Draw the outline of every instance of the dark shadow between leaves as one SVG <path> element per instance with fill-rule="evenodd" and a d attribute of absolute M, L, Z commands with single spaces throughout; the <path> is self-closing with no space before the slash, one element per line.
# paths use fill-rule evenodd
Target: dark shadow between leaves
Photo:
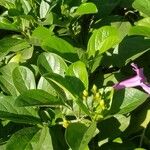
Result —
<path fill-rule="evenodd" d="M 132 138 L 133 134 L 135 134 L 137 132 L 141 131 L 145 128 L 143 127 L 147 127 L 148 121 L 146 125 L 146 121 L 144 124 L 144 122 L 147 116 L 148 112 L 148 111 L 150 108 L 150 101 L 149 103 L 150 98 L 148 98 L 146 102 L 142 105 L 140 106 L 132 112 L 131 113 L 130 125 L 128 127 L 124 132 L 122 136 L 125 138 L 129 138 L 131 136 Z"/>
<path fill-rule="evenodd" d="M 113 115 L 120 111 L 120 106 L 122 105 L 124 98 L 125 94 L 125 90 L 123 89 L 124 90 L 115 91 L 112 102 L 111 107 L 109 111 L 109 115 Z"/>
<path fill-rule="evenodd" d="M 110 141 L 116 138 L 121 134 L 121 130 L 119 128 L 121 124 L 119 122 L 115 117 L 112 117 L 110 118 L 98 123 L 97 126 L 97 127 L 99 131 L 99 133 L 90 141 L 89 146 L 92 149 L 97 149 L 95 150 L 99 149 L 98 143 L 101 141 L 106 140 L 104 139 L 108 139 L 108 141 Z"/>
<path fill-rule="evenodd" d="M 68 146 L 65 139 L 65 130 L 62 126 L 58 125 L 54 126 L 52 126 L 49 131 L 50 131 L 51 139 L 52 137 L 52 142 L 54 150 L 59 150 L 59 149 L 63 150 L 67 150 L 68 148 Z"/>
<path fill-rule="evenodd" d="M 117 66 L 115 67 L 120 67 L 124 65 L 131 60 L 133 60 L 137 58 L 146 52 L 150 49 L 150 39 L 146 39 L 142 36 L 126 36 L 119 45 L 118 49 L 116 53 L 113 52 L 111 56 L 107 56 L 105 53 L 104 56 L 101 62 L 102 62 L 102 64 L 110 66 L 109 65 Z"/>
<path fill-rule="evenodd" d="M 69 61 L 70 62 L 74 62 L 79 60 L 77 53 L 73 53 L 69 52 L 71 53 L 63 52 L 62 52 L 48 46 L 43 46 L 43 49 L 46 51 L 54 53 Z"/>

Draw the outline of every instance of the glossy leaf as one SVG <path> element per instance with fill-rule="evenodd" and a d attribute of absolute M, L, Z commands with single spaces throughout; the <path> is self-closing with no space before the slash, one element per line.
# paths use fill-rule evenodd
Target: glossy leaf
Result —
<path fill-rule="evenodd" d="M 150 17 L 145 17 L 147 18 L 144 18 L 140 20 L 136 23 L 137 26 L 141 26 L 148 27 L 149 29 L 150 25 Z"/>
<path fill-rule="evenodd" d="M 13 70 L 19 65 L 16 63 L 10 63 L 6 65 L 0 69 L 1 74 L 0 77 L 0 85 L 3 90 L 9 95 L 12 94 L 10 95 L 17 96 L 19 94 L 13 82 L 12 74 Z"/>
<path fill-rule="evenodd" d="M 16 52 L 22 50 L 26 48 L 29 48 L 30 47 L 29 43 L 24 40 L 15 38 L 7 37 L 8 38 L 4 38 L 0 40 L 0 46 L 1 44 L 0 49 L 0 57 L 6 56 L 5 55 L 9 52 Z"/>
<path fill-rule="evenodd" d="M 128 33 L 132 26 L 130 22 L 126 21 L 120 21 L 116 22 L 112 22 L 111 24 L 112 26 L 117 28 L 119 32 L 120 37 L 121 41 Z"/>
<path fill-rule="evenodd" d="M 21 4 L 22 4 L 22 8 L 23 8 L 25 14 L 28 14 L 31 10 L 32 9 L 29 1 L 25 0 L 20 0 Z"/>
<path fill-rule="evenodd" d="M 93 3 L 84 3 L 79 6 L 74 14 L 75 16 L 79 16 L 87 14 L 93 14 L 98 12 L 96 5 Z"/>
<path fill-rule="evenodd" d="M 130 112 L 137 108 L 139 106 L 146 101 L 146 100 L 149 96 L 145 93 L 139 90 L 132 88 L 125 88 L 127 89 L 123 90 L 116 91 L 113 98 L 111 107 L 110 112 L 112 114 L 116 113 L 121 114 L 129 113 Z"/>
<path fill-rule="evenodd" d="M 63 76 L 67 69 L 68 68 L 66 63 L 64 61 L 59 55 L 52 53 L 45 53 L 47 52 L 43 53 L 38 57 L 38 63 L 39 69 L 42 74 L 49 73 L 53 72 Z"/>
<path fill-rule="evenodd" d="M 0 17 L 0 29 L 14 31 L 18 31 L 19 30 L 18 26 L 14 24 L 5 18 L 4 17 Z"/>
<path fill-rule="evenodd" d="M 46 1 L 42 0 L 40 6 L 40 18 L 45 18 L 50 9 L 50 6 Z M 51 0 L 48 0 L 48 2 L 51 2 Z"/>
<path fill-rule="evenodd" d="M 15 6 L 15 0 L 1 0 L 0 3 L 0 5 L 8 9 L 16 7 Z"/>
<path fill-rule="evenodd" d="M 74 61 L 78 60 L 78 56 L 76 51 L 74 47 L 69 43 L 63 39 L 53 35 L 53 33 L 51 33 L 47 28 L 41 27 L 37 27 L 39 28 L 36 28 L 33 32 L 32 36 L 31 41 L 37 45 L 39 45 L 46 51 L 52 52 L 57 54 L 66 59 L 72 62 L 73 61 Z"/>
<path fill-rule="evenodd" d="M 50 30 L 44 27 L 40 27 L 42 26 L 38 27 L 33 31 L 31 39 L 30 39 L 33 44 L 37 46 L 41 46 L 41 43 L 47 38 L 53 34 Z"/>
<path fill-rule="evenodd" d="M 150 27 L 140 26 L 135 26 L 131 28 L 129 32 L 129 35 L 140 35 L 148 37 L 150 37 Z"/>
<path fill-rule="evenodd" d="M 71 76 L 67 76 L 63 77 L 59 75 L 52 73 L 54 74 L 51 74 L 45 75 L 46 80 L 51 83 L 51 82 L 55 85 L 57 85 L 60 89 L 56 89 L 59 94 L 60 90 L 61 89 L 74 100 L 86 114 L 89 114 L 89 112 L 85 105 L 83 103 L 80 97 L 80 96 L 85 88 L 84 87 L 83 83 L 78 78 Z"/>
<path fill-rule="evenodd" d="M 37 88 L 38 89 L 44 90 L 45 91 L 51 94 L 52 95 L 57 96 L 57 92 L 56 91 L 48 81 L 43 77 L 41 77 L 38 83 Z"/>
<path fill-rule="evenodd" d="M 55 36 L 50 36 L 49 38 L 45 39 L 42 43 L 42 48 L 46 51 L 52 52 L 57 54 L 66 59 L 67 60 L 71 61 L 72 62 L 78 60 L 78 57 L 75 49 L 71 44 L 64 40 Z"/>
<path fill-rule="evenodd" d="M 67 76 L 63 77 L 57 74 L 51 73 L 52 74 L 48 74 L 44 76 L 48 81 L 51 81 L 57 85 L 61 88 L 67 93 L 74 99 L 76 99 L 76 97 L 77 97 L 83 92 L 84 88 L 83 83 L 78 78 L 70 76 Z"/>
<path fill-rule="evenodd" d="M 133 3 L 133 7 L 139 11 L 140 11 L 148 16 L 150 16 L 150 8 L 149 10 L 150 5 L 150 1 L 148 0 L 135 0 Z"/>
<path fill-rule="evenodd" d="M 70 124 L 66 130 L 65 136 L 68 144 L 72 150 L 82 150 L 86 148 L 89 142 L 93 136 L 96 129 L 96 123 L 94 122 L 88 127 L 83 124 L 79 123 L 74 123 Z"/>
<path fill-rule="evenodd" d="M 37 89 L 35 90 L 34 88 L 33 90 L 29 90 L 25 92 L 19 96 L 18 96 L 16 100 L 15 105 L 20 107 L 27 106 L 44 106 L 49 105 L 51 106 L 64 105 L 64 104 L 61 98 L 57 96 L 57 97 L 52 95 L 47 92 L 43 90 Z"/>
<path fill-rule="evenodd" d="M 15 56 L 13 56 L 9 62 L 10 64 L 10 62 L 14 62 L 19 63 L 20 62 L 24 62 L 32 57 L 33 53 L 33 47 L 29 47 L 31 48 L 28 48 L 18 52 L 17 53 Z"/>
<path fill-rule="evenodd" d="M 37 124 L 41 122 L 39 116 L 38 118 L 37 112 L 34 108 L 30 107 L 31 108 L 20 108 L 15 106 L 15 98 L 11 96 L 5 96 L 1 94 L 0 97 L 0 118 L 3 119 L 7 119 L 14 122 L 23 123 L 33 124 Z"/>
<path fill-rule="evenodd" d="M 80 79 L 83 83 L 86 89 L 88 89 L 88 75 L 85 64 L 83 62 L 79 61 L 76 62 L 70 65 L 67 71 L 67 75 L 72 76 L 74 76 Z"/>
<path fill-rule="evenodd" d="M 109 49 L 118 44 L 119 44 L 120 40 L 119 38 L 119 34 L 116 28 L 108 26 L 105 26 L 101 28 L 93 32 L 93 33 L 89 40 L 88 45 L 87 51 L 88 55 L 88 57 L 95 56 L 96 53 L 103 53 L 107 51 Z"/>
<path fill-rule="evenodd" d="M 17 90 L 21 93 L 22 93 L 28 90 L 29 89 L 35 89 L 36 87 L 36 85 L 34 75 L 31 70 L 26 67 L 22 66 L 18 66 L 20 67 L 17 67 L 13 70 L 12 75 L 14 84 Z"/>
<path fill-rule="evenodd" d="M 132 60 L 133 61 L 148 51 L 149 51 L 150 47 L 150 39 L 145 39 L 144 37 L 138 36 L 128 36 L 130 37 L 125 37 L 119 45 L 120 46 L 116 47 L 113 53 L 113 55 L 104 57 L 103 58 L 106 66 L 107 63 L 113 64 L 113 66 L 115 66 L 119 67 L 123 66 L 128 63 Z"/>
<path fill-rule="evenodd" d="M 44 150 L 48 149 L 53 150 L 53 148 L 50 134 L 49 133 L 49 128 L 45 127 L 42 128 L 42 129 L 35 127 L 27 127 L 29 128 L 25 128 L 15 133 L 9 140 L 6 146 L 6 149 L 9 150 L 15 149 L 20 150 Z"/>

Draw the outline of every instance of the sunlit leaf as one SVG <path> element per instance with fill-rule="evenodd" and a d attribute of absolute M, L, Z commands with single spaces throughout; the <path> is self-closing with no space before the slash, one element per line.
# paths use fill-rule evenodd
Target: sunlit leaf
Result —
<path fill-rule="evenodd" d="M 80 5 L 77 9 L 74 14 L 76 16 L 80 16 L 86 14 L 93 14 L 98 12 L 96 5 L 93 3 L 84 3 Z"/>
<path fill-rule="evenodd" d="M 59 55 L 52 53 L 45 53 L 47 52 L 43 53 L 38 57 L 38 64 L 40 71 L 42 74 L 49 73 L 53 72 L 58 74 L 64 76 L 65 73 L 67 69 L 67 65 L 64 61 Z"/>
<path fill-rule="evenodd" d="M 38 118 L 37 112 L 34 108 L 30 107 L 31 108 L 20 108 L 15 106 L 15 98 L 11 96 L 5 96 L 1 94 L 0 97 L 0 118 L 3 119 L 7 119 L 14 122 L 22 123 L 37 124 L 41 122 L 39 116 Z"/>
<path fill-rule="evenodd" d="M 95 30 L 89 40 L 88 45 L 87 51 L 88 55 L 88 57 L 95 56 L 97 52 L 98 53 L 103 53 L 105 52 L 114 46 L 118 44 L 119 44 L 120 40 L 119 38 L 119 34 L 116 28 L 109 26 L 105 26 L 97 30 Z"/>
<path fill-rule="evenodd" d="M 79 61 L 76 62 L 70 65 L 67 71 L 67 75 L 74 76 L 78 78 L 83 82 L 86 89 L 88 89 L 88 75 L 85 64 L 83 62 Z"/>
<path fill-rule="evenodd" d="M 31 70 L 26 67 L 22 66 L 18 66 L 20 67 L 16 67 L 13 71 L 12 75 L 14 84 L 17 89 L 20 93 L 22 93 L 28 90 L 29 89 L 35 89 L 36 87 L 36 85 L 34 75 Z"/>
<path fill-rule="evenodd" d="M 6 146 L 6 149 L 9 150 L 15 149 L 22 150 L 44 150 L 48 149 L 53 150 L 53 148 L 51 138 L 49 131 L 49 129 L 48 127 L 44 127 L 41 129 L 37 127 L 27 127 L 29 128 L 25 128 L 21 130 L 20 130 L 13 135 L 8 142 Z"/>
<path fill-rule="evenodd" d="M 84 124 L 78 123 L 73 123 L 69 125 L 66 131 L 65 136 L 68 144 L 72 150 L 82 150 L 86 148 L 89 142 L 93 136 L 96 129 L 96 125 L 94 121 L 89 127 L 85 126 Z M 73 141 L 77 140 L 76 141 L 76 142 Z"/>
<path fill-rule="evenodd" d="M 51 106 L 64 105 L 64 104 L 61 98 L 57 96 L 54 96 L 43 90 L 38 89 L 36 90 L 29 90 L 25 92 L 19 96 L 18 97 L 16 100 L 15 105 L 18 106 L 22 107 L 25 106 L 45 106 L 47 105 Z"/>

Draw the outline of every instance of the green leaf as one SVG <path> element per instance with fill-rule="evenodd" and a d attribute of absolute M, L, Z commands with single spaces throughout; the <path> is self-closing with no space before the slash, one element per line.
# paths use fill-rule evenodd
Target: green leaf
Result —
<path fill-rule="evenodd" d="M 45 91 L 40 89 L 35 90 L 34 88 L 33 90 L 29 90 L 25 92 L 19 96 L 18 96 L 16 100 L 15 105 L 20 107 L 29 106 L 43 106 L 48 105 L 53 106 L 60 105 L 64 105 L 64 104 L 61 98 L 57 96 L 57 97 L 52 95 Z"/>
<path fill-rule="evenodd" d="M 110 114 L 115 114 L 115 113 L 119 114 L 123 114 L 128 113 L 132 111 L 142 104 L 143 103 L 144 103 L 149 96 L 145 93 L 137 89 L 131 88 L 127 88 L 124 90 L 120 90 L 115 92 L 113 98 L 110 111 Z"/>
<path fill-rule="evenodd" d="M 33 44 L 37 46 L 41 46 L 41 44 L 43 41 L 44 40 L 53 34 L 50 30 L 44 27 L 40 26 L 38 27 L 33 31 L 31 39 L 30 39 L 32 43 Z"/>
<path fill-rule="evenodd" d="M 42 42 L 42 48 L 46 51 L 52 52 L 57 54 L 69 61 L 71 62 L 79 60 L 78 59 L 77 53 L 75 49 L 71 44 L 64 40 L 55 36 L 50 36 Z"/>
<path fill-rule="evenodd" d="M 8 20 L 4 17 L 0 17 L 0 29 L 13 31 L 17 31 L 18 33 L 19 29 L 18 26 Z"/>
<path fill-rule="evenodd" d="M 141 26 L 148 27 L 149 29 L 150 25 L 150 17 L 145 17 L 147 18 L 144 18 L 140 20 L 136 23 L 137 26 Z"/>
<path fill-rule="evenodd" d="M 37 27 L 39 28 L 36 28 L 33 32 L 31 39 L 32 43 L 36 45 L 40 46 L 46 51 L 52 52 L 57 54 L 69 61 L 71 62 L 76 61 L 78 60 L 78 56 L 76 51 L 74 47 L 71 44 L 64 40 L 60 38 L 53 35 L 53 33 L 51 33 L 47 28 L 41 27 Z"/>
<path fill-rule="evenodd" d="M 1 0 L 0 3 L 1 6 L 3 6 L 8 9 L 16 7 L 15 6 L 15 0 Z"/>
<path fill-rule="evenodd" d="M 45 0 L 42 0 L 40 6 L 40 18 L 45 18 L 50 9 L 50 6 L 47 2 L 51 2 L 51 0 L 49 0 L 46 2 Z"/>
<path fill-rule="evenodd" d="M 101 61 L 103 57 L 103 55 L 99 55 L 93 59 L 92 57 L 92 61 L 89 61 L 89 65 L 90 67 L 89 66 L 90 70 L 89 68 L 91 74 L 92 73 L 100 66 Z"/>
<path fill-rule="evenodd" d="M 9 63 L 12 62 L 16 62 L 17 63 L 21 62 L 22 63 L 26 61 L 32 57 L 33 53 L 33 47 L 32 47 L 25 49 L 16 53 L 9 61 Z"/>
<path fill-rule="evenodd" d="M 88 3 L 84 3 L 79 6 L 73 15 L 75 16 L 79 16 L 87 14 L 93 14 L 98 12 L 98 10 L 95 4 L 90 2 Z"/>
<path fill-rule="evenodd" d="M 48 150 L 53 150 L 53 148 L 51 138 L 49 131 L 49 128 L 45 127 L 42 128 L 42 129 L 35 127 L 27 127 L 29 128 L 25 128 L 19 131 L 14 134 L 13 135 L 9 140 L 6 147 L 7 150 L 17 149 L 18 150 L 46 150 L 50 149 Z"/>
<path fill-rule="evenodd" d="M 131 28 L 129 32 L 129 35 L 140 35 L 148 37 L 150 37 L 150 27 L 140 26 L 135 26 Z"/>
<path fill-rule="evenodd" d="M 28 42 L 27 42 L 24 40 L 15 38 L 7 37 L 0 40 L 0 46 L 1 44 L 0 49 L 0 58 L 3 57 L 10 52 L 16 52 L 27 48 L 31 47 Z"/>
<path fill-rule="evenodd" d="M 99 134 L 97 136 L 100 142 L 100 146 L 102 142 L 103 145 L 103 140 L 109 139 L 110 141 L 120 136 L 122 133 L 123 132 L 126 130 L 130 123 L 130 117 L 127 117 L 123 115 L 119 114 L 115 115 L 114 116 L 104 120 L 103 121 L 98 123 L 97 125 L 98 131 L 99 129 Z"/>
<path fill-rule="evenodd" d="M 32 9 L 29 1 L 25 0 L 20 0 L 21 4 L 22 4 L 22 8 L 23 8 L 25 14 L 27 15 L 31 10 Z"/>
<path fill-rule="evenodd" d="M 94 122 L 88 127 L 81 123 L 73 123 L 68 126 L 66 130 L 65 136 L 68 144 L 72 150 L 84 150 L 87 146 L 89 142 L 92 138 L 95 132 L 96 128 L 96 123 Z"/>
<path fill-rule="evenodd" d="M 6 144 L 2 144 L 4 145 L 0 145 L 0 149 L 2 150 L 6 150 Z"/>
<path fill-rule="evenodd" d="M 43 77 L 41 77 L 38 83 L 37 88 L 38 89 L 44 90 L 45 91 L 49 93 L 54 96 L 57 96 L 57 92 L 56 91 L 50 83 Z"/>
<path fill-rule="evenodd" d="M 140 11 L 148 16 L 150 16 L 150 8 L 149 10 L 150 6 L 150 1 L 148 0 L 135 0 L 132 5 L 133 7 L 134 8 L 138 10 L 139 11 Z"/>
<path fill-rule="evenodd" d="M 31 108 L 24 108 L 26 107 L 20 108 L 15 106 L 15 98 L 14 98 L 11 96 L 5 96 L 1 94 L 0 97 L 0 118 L 2 119 L 6 119 L 14 122 L 30 124 L 37 124 L 41 122 L 39 116 L 38 118 L 37 112 L 34 108 L 30 107 Z"/>
<path fill-rule="evenodd" d="M 36 87 L 36 85 L 34 75 L 31 70 L 26 67 L 22 66 L 18 66 L 20 67 L 17 67 L 13 70 L 12 75 L 13 81 L 16 88 L 20 93 L 22 93 L 28 90 L 29 89 L 35 89 Z"/>
<path fill-rule="evenodd" d="M 114 50 L 112 55 L 110 56 L 103 57 L 103 62 L 106 66 L 107 62 L 110 66 L 111 65 L 119 67 L 123 66 L 131 61 L 132 61 L 139 57 L 143 54 L 147 52 L 148 50 L 149 52 L 150 46 L 150 39 L 145 39 L 144 37 L 140 36 L 128 36 L 130 37 L 125 37 L 119 45 L 119 46 L 114 49 L 116 50 Z"/>
<path fill-rule="evenodd" d="M 20 62 L 24 62 L 32 57 L 34 48 L 32 47 L 34 46 L 30 47 L 19 52 L 17 53 L 21 55 Z"/>
<path fill-rule="evenodd" d="M 88 75 L 85 64 L 83 62 L 79 61 L 76 62 L 71 64 L 68 69 L 67 71 L 67 75 L 72 76 L 74 76 L 80 79 L 83 83 L 86 89 L 88 89 Z"/>
<path fill-rule="evenodd" d="M 98 53 L 103 53 L 107 51 L 109 49 L 118 44 L 119 44 L 120 40 L 119 38 L 119 34 L 116 28 L 109 26 L 104 26 L 99 29 L 94 31 L 94 32 L 90 38 L 88 43 L 87 54 L 88 52 L 88 57 L 95 56 L 97 52 Z"/>
<path fill-rule="evenodd" d="M 76 99 L 76 97 L 79 97 L 83 91 L 85 89 L 83 84 L 82 81 L 75 77 L 71 76 L 67 76 L 63 77 L 57 74 L 53 73 L 49 74 L 48 74 L 44 76 L 47 80 L 47 81 L 51 81 L 57 85 L 65 91 L 65 93 L 67 93 L 74 99 Z"/>
<path fill-rule="evenodd" d="M 44 76 L 48 82 L 52 83 L 56 85 L 60 88 L 75 101 L 83 111 L 87 114 L 89 114 L 89 112 L 85 105 L 84 105 L 82 100 L 80 98 L 83 91 L 85 89 L 83 84 L 82 81 L 75 77 L 71 76 L 67 76 L 63 77 L 57 74 L 52 73 Z M 56 89 L 58 93 L 60 93 L 60 89 Z"/>
<path fill-rule="evenodd" d="M 117 28 L 119 32 L 121 40 L 127 35 L 129 31 L 132 26 L 130 22 L 126 21 L 120 21 L 116 22 L 112 22 L 111 24 L 112 26 Z"/>
<path fill-rule="evenodd" d="M 5 92 L 9 95 L 16 96 L 19 94 L 13 82 L 12 74 L 13 70 L 19 65 L 16 63 L 10 63 L 4 66 L 5 67 L 0 68 L 0 74 L 1 72 L 0 79 L 0 85 L 4 92 Z"/>
<path fill-rule="evenodd" d="M 66 63 L 64 61 L 59 55 L 52 53 L 48 52 L 50 53 L 45 53 L 47 52 L 43 53 L 38 57 L 38 66 L 41 73 L 42 74 L 54 72 L 52 73 L 56 73 L 63 76 L 67 69 L 68 68 Z"/>

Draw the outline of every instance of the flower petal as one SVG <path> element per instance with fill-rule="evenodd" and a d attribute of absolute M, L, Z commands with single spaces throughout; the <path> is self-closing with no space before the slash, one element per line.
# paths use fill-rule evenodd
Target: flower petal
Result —
<path fill-rule="evenodd" d="M 134 87 L 143 85 L 147 80 L 145 76 L 144 77 L 143 68 L 138 68 L 138 66 L 136 64 L 132 63 L 131 65 L 133 70 L 137 73 L 136 74 L 135 76 L 120 82 L 114 85 L 113 87 L 118 90 L 121 89 L 128 87 Z M 144 86 L 145 88 L 145 85 Z"/>
<path fill-rule="evenodd" d="M 136 64 L 132 63 L 131 65 L 133 70 L 134 70 L 139 77 L 141 77 L 143 82 L 146 82 L 147 81 L 146 77 L 145 77 L 143 72 L 143 68 L 138 68 L 138 66 Z"/>
<path fill-rule="evenodd" d="M 148 84 L 143 84 L 145 83 L 141 84 L 141 86 L 143 89 L 144 90 L 149 94 L 150 94 L 150 85 Z"/>
<path fill-rule="evenodd" d="M 114 85 L 113 87 L 118 90 L 121 89 L 128 87 L 134 87 L 142 85 L 141 84 L 141 78 L 138 77 L 140 76 L 136 76 L 131 78 L 130 78 L 126 80 L 120 82 Z"/>

